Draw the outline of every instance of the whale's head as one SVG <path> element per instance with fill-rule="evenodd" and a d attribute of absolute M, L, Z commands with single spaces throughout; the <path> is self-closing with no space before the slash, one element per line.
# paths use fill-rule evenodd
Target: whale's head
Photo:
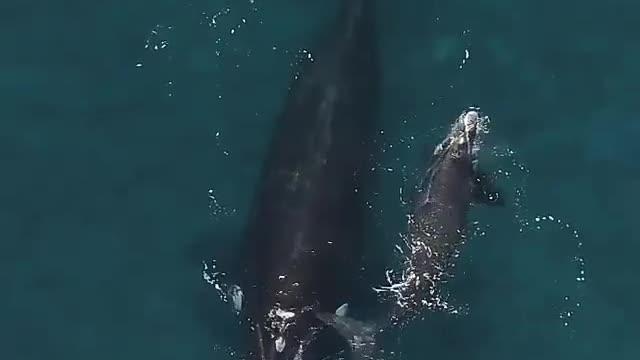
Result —
<path fill-rule="evenodd" d="M 472 192 L 481 184 L 478 169 L 478 157 L 483 135 L 487 132 L 488 118 L 482 116 L 477 108 L 470 108 L 461 113 L 454 121 L 449 132 L 443 141 L 436 148 L 433 155 L 433 160 L 426 179 L 427 188 L 418 206 L 421 207 L 428 203 L 453 204 L 460 205 L 458 209 L 465 209 L 467 204 L 471 202 Z"/>
<path fill-rule="evenodd" d="M 437 146 L 434 152 L 434 157 L 442 159 L 447 157 L 464 162 L 469 162 L 475 167 L 477 160 L 483 134 L 487 132 L 488 117 L 482 116 L 478 108 L 469 108 L 460 114 L 454 122 L 448 135 L 441 144 Z"/>

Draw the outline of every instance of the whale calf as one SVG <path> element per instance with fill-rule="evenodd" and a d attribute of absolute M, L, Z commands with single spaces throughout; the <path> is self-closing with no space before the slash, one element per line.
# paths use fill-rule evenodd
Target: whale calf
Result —
<path fill-rule="evenodd" d="M 465 229 L 469 207 L 474 204 L 504 205 L 504 200 L 491 178 L 480 170 L 478 156 L 482 142 L 482 135 L 487 132 L 488 118 L 481 116 L 478 108 L 469 108 L 457 117 L 445 139 L 436 147 L 433 153 L 432 162 L 425 175 L 416 197 L 413 211 L 409 218 L 406 245 L 408 249 L 402 269 L 402 281 L 386 289 L 395 292 L 398 300 L 391 312 L 389 321 L 393 324 L 403 324 L 420 315 L 425 308 L 435 308 L 448 306 L 440 296 L 440 286 L 449 276 L 467 236 Z"/>
<path fill-rule="evenodd" d="M 434 150 L 431 163 L 416 194 L 414 207 L 409 219 L 405 242 L 408 251 L 404 251 L 404 259 L 398 270 L 399 275 L 395 280 L 388 274 L 389 286 L 374 288 L 376 292 L 390 293 L 393 301 L 388 312 L 369 322 L 352 319 L 342 307 L 333 313 L 322 313 L 317 315 L 323 322 L 335 328 L 361 354 L 372 356 L 382 354 L 383 338 L 408 324 L 426 309 L 449 306 L 440 297 L 441 284 L 450 276 L 452 267 L 466 238 L 465 226 L 468 209 L 474 202 L 499 206 L 505 205 L 503 198 L 490 177 L 483 173 L 478 166 L 478 157 L 483 135 L 487 130 L 488 118 L 481 116 L 477 108 L 470 108 L 455 119 L 447 136 Z"/>
<path fill-rule="evenodd" d="M 343 350 L 348 351 L 343 339 L 317 317 L 317 313 L 332 312 L 353 298 L 355 278 L 363 245 L 365 203 L 363 199 L 364 174 L 368 171 L 378 103 L 379 74 L 373 0 L 342 0 L 336 25 L 325 39 L 324 45 L 312 53 L 312 59 L 307 59 L 291 87 L 283 112 L 277 120 L 245 235 L 245 248 L 242 252 L 243 278 L 230 294 L 235 310 L 247 317 L 251 327 L 250 358 L 264 360 L 319 360 Z"/>

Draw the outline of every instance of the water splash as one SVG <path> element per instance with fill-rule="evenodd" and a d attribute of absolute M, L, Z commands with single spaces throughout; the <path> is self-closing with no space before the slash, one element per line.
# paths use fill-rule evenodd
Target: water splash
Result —
<path fill-rule="evenodd" d="M 575 330 L 570 326 L 573 320 L 579 315 L 582 310 L 582 306 L 584 295 L 584 283 L 587 281 L 586 264 L 585 258 L 582 252 L 583 248 L 582 238 L 579 231 L 573 225 L 557 216 L 548 214 L 534 216 L 530 229 L 533 231 L 540 232 L 545 230 L 563 234 L 564 238 L 571 238 L 574 243 L 573 255 L 570 261 L 573 263 L 574 273 L 572 280 L 575 286 L 571 289 L 565 289 L 566 294 L 557 306 L 559 307 L 558 316 L 561 322 L 562 326 L 569 329 L 571 335 L 575 335 Z"/>
<path fill-rule="evenodd" d="M 216 290 L 221 301 L 229 304 L 229 293 L 230 285 L 225 282 L 226 273 L 217 269 L 217 264 L 216 260 L 212 260 L 209 264 L 203 260 L 202 264 L 203 266 L 202 275 L 203 279 L 209 284 L 213 286 Z"/>
<path fill-rule="evenodd" d="M 246 358 L 245 356 L 241 355 L 239 351 L 234 348 L 230 346 L 224 346 L 219 344 L 215 344 L 212 346 L 213 354 L 213 359 L 220 359 L 220 358 L 228 360 L 245 360 Z"/>
<path fill-rule="evenodd" d="M 236 213 L 236 209 L 232 208 L 226 206 L 221 204 L 215 194 L 214 189 L 208 189 L 209 206 L 208 204 L 209 210 L 209 215 L 215 220 L 219 221 L 226 217 L 232 216 Z"/>
<path fill-rule="evenodd" d="M 168 48 L 173 34 L 173 25 L 167 25 L 157 24 L 149 33 L 146 38 L 144 44 L 144 48 L 155 52 L 162 51 Z"/>
<path fill-rule="evenodd" d="M 571 335 L 575 335 L 575 330 L 571 328 L 572 321 L 579 315 L 582 308 L 584 294 L 583 287 L 586 280 L 586 262 L 583 253 L 583 241 L 579 229 L 558 215 L 549 212 L 539 213 L 532 211 L 528 201 L 527 181 L 531 173 L 529 168 L 522 161 L 518 160 L 516 152 L 510 149 L 500 149 L 496 147 L 492 150 L 494 156 L 508 161 L 507 165 L 497 170 L 496 175 L 515 184 L 514 191 L 513 205 L 515 209 L 513 218 L 518 227 L 518 231 L 525 241 L 531 241 L 530 236 L 545 234 L 544 239 L 551 238 L 572 242 L 574 244 L 569 246 L 571 255 L 567 256 L 568 265 L 573 266 L 573 274 L 571 278 L 556 280 L 557 282 L 568 283 L 573 282 L 574 285 L 563 289 L 562 293 L 556 301 L 557 305 L 558 318 L 562 326 L 570 330 Z M 555 249 L 564 244 L 549 245 Z M 549 280 L 550 284 L 555 280 Z"/>

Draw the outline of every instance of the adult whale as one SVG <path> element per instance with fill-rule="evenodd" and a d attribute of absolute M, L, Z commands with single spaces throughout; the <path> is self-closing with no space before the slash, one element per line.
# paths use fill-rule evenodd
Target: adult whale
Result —
<path fill-rule="evenodd" d="M 379 74 L 373 0 L 341 0 L 337 22 L 321 47 L 304 64 L 292 84 L 284 110 L 277 121 L 246 233 L 246 248 L 242 253 L 245 278 L 232 292 L 235 306 L 247 316 L 251 325 L 251 358 L 265 360 L 302 360 L 321 359 L 345 348 L 344 341 L 318 319 L 315 314 L 334 310 L 352 300 L 362 248 L 365 203 L 362 198 L 364 173 L 368 171 L 378 103 Z"/>

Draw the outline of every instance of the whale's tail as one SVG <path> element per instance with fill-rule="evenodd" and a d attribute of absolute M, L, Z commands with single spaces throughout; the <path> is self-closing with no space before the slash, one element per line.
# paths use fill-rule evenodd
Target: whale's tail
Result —
<path fill-rule="evenodd" d="M 375 336 L 378 330 L 377 326 L 372 323 L 360 321 L 347 316 L 348 304 L 345 304 L 337 309 L 335 313 L 317 313 L 315 316 L 325 324 L 335 329 L 343 338 L 347 340 L 350 345 L 354 360 L 369 360 L 376 359 L 376 355 L 380 353 Z"/>

